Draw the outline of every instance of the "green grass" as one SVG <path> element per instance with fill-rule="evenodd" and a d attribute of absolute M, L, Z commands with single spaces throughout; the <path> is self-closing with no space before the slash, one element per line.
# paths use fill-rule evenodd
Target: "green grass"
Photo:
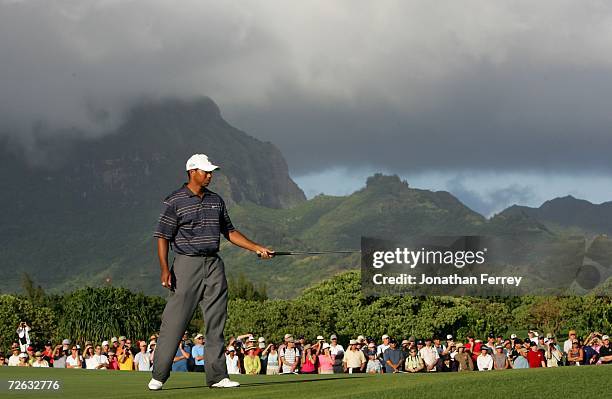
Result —
<path fill-rule="evenodd" d="M 189 373 L 174 373 L 161 391 L 151 392 L 145 388 L 151 373 L 54 369 L 28 369 L 4 367 L 0 369 L 0 396 L 8 398 L 33 397 L 84 398 L 162 398 L 174 397 L 241 398 L 318 398 L 436 398 L 530 398 L 554 397 L 571 398 L 609 398 L 612 366 L 592 366 L 549 369 L 493 371 L 489 372 L 379 375 L 285 376 L 238 376 L 234 378 L 243 384 L 240 388 L 219 390 L 205 388 L 203 374 Z M 60 392 L 35 391 L 25 392 L 7 392 L 7 380 L 59 380 L 62 387 Z"/>

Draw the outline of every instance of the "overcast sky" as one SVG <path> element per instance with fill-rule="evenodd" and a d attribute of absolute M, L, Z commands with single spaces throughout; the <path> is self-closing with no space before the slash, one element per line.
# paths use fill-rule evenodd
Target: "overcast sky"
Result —
<path fill-rule="evenodd" d="M 343 194 L 363 186 L 367 174 L 380 171 L 399 174 L 416 187 L 450 190 L 475 209 L 487 215 L 515 202 L 536 206 L 552 196 L 572 194 L 597 202 L 612 200 L 612 3 L 604 1 L 332 1 L 140 1 L 32 1 L 0 0 L 0 132 L 25 137 L 37 131 L 76 127 L 97 135 L 120 122 L 122 111 L 140 97 L 187 96 L 207 95 L 217 102 L 228 121 L 251 135 L 277 144 L 287 159 L 292 174 L 309 195 L 321 192 Z"/>

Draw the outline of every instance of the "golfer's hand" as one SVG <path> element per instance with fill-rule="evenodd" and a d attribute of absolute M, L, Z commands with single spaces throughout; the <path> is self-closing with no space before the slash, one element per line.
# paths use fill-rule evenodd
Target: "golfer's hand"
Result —
<path fill-rule="evenodd" d="M 268 248 L 261 246 L 259 246 L 256 250 L 257 256 L 263 259 L 269 259 L 273 257 L 274 255 L 274 251 Z"/>
<path fill-rule="evenodd" d="M 171 289 L 172 280 L 171 278 L 171 274 L 169 270 L 163 270 L 161 273 L 161 282 L 162 286 L 168 289 Z"/>

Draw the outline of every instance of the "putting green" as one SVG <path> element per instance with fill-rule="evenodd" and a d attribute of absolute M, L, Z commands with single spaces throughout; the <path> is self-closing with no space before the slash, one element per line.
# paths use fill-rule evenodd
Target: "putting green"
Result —
<path fill-rule="evenodd" d="M 362 398 L 483 398 L 499 397 L 508 398 L 612 398 L 612 366 L 589 366 L 585 367 L 572 367 L 461 373 L 448 373 L 377 375 L 343 375 L 231 376 L 242 384 L 240 388 L 226 389 L 209 389 L 204 384 L 204 375 L 196 373 L 174 373 L 161 391 L 150 392 L 146 387 L 150 377 L 149 372 L 135 372 L 1 367 L 0 372 L 1 396 L 8 398 L 35 397 L 76 398 L 166 398 L 170 397 L 231 398 Z M 49 380 L 58 381 L 61 387 L 58 391 L 48 390 L 8 391 L 8 380 Z"/>

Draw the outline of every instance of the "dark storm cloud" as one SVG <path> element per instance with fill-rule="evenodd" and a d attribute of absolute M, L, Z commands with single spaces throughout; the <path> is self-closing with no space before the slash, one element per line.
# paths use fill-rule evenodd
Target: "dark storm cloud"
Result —
<path fill-rule="evenodd" d="M 229 121 L 251 134 L 279 145 L 294 174 L 311 173 L 339 165 L 351 168 L 372 167 L 404 173 L 432 170 L 451 171 L 466 169 L 520 171 L 547 170 L 557 171 L 596 170 L 610 172 L 609 151 L 612 146 L 612 54 L 612 12 L 608 3 L 581 1 L 496 2 L 488 1 L 333 1 L 287 2 L 154 1 L 38 2 L 0 0 L 0 131 L 25 137 L 40 131 L 52 131 L 74 126 L 94 134 L 112 129 L 130 103 L 141 97 L 208 95 L 218 102 Z"/>

